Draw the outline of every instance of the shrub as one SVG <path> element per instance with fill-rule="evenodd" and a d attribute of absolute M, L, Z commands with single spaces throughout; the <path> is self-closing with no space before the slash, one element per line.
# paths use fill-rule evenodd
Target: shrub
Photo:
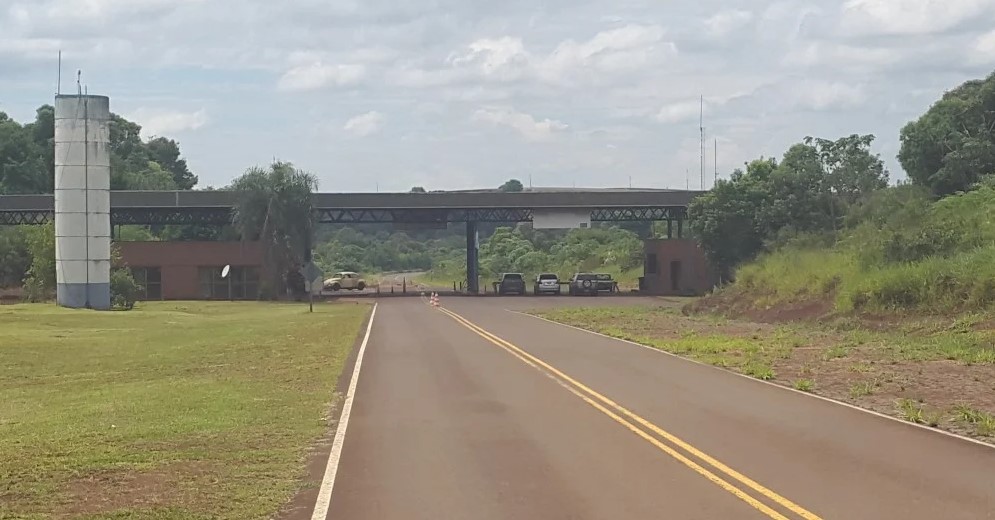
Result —
<path fill-rule="evenodd" d="M 118 268 L 112 270 L 110 278 L 110 285 L 112 308 L 123 310 L 129 310 L 133 308 L 135 303 L 142 288 L 134 279 L 129 269 Z"/>
<path fill-rule="evenodd" d="M 738 269 L 736 285 L 759 305 L 803 299 L 834 297 L 836 310 L 844 312 L 856 310 L 888 311 L 893 310 L 964 311 L 988 309 L 995 306 L 995 188 L 982 187 L 973 192 L 951 196 L 924 207 L 920 195 L 910 191 L 889 198 L 882 195 L 887 212 L 872 206 L 861 207 L 834 245 L 826 245 L 819 236 L 795 237 L 776 250 Z M 904 200 L 912 201 L 912 207 L 904 210 L 896 205 Z"/>
<path fill-rule="evenodd" d="M 32 259 L 31 263 L 24 281 L 24 296 L 28 301 L 35 302 L 50 300 L 56 288 L 55 234 L 53 222 L 44 225 L 31 228 L 26 231 L 28 250 Z"/>

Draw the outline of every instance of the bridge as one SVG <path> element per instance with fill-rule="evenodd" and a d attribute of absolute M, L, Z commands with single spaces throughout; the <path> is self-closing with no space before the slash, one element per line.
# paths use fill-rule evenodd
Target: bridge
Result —
<path fill-rule="evenodd" d="M 582 223 L 560 227 L 583 227 L 585 222 L 608 222 L 667 221 L 669 236 L 673 236 L 675 223 L 678 238 L 682 235 L 688 204 L 702 192 L 671 190 L 645 190 L 606 189 L 602 190 L 545 190 L 514 192 L 487 191 L 410 193 L 317 193 L 312 195 L 312 205 L 317 223 L 389 223 L 419 227 L 444 227 L 451 223 L 466 223 L 468 280 L 472 292 L 476 289 L 477 271 L 477 224 L 484 222 L 502 223 L 533 222 L 540 228 L 540 221 L 554 222 L 559 217 L 567 216 Z M 111 191 L 110 196 L 110 217 L 112 226 L 129 225 L 224 225 L 232 223 L 233 211 L 238 194 L 230 191 L 208 190 L 186 191 Z M 36 195 L 0 195 L 0 225 L 42 224 L 54 218 L 54 196 L 50 194 Z"/>
<path fill-rule="evenodd" d="M 701 192 L 662 190 L 588 190 L 584 191 L 462 192 L 404 193 L 315 193 L 311 201 L 318 223 L 531 222 L 536 211 L 575 210 L 590 211 L 592 221 L 684 221 L 688 203 Z M 111 191 L 111 220 L 113 225 L 154 225 L 177 224 L 230 225 L 237 194 L 229 191 L 194 190 L 190 191 Z M 0 196 L 0 225 L 41 224 L 52 218 L 54 213 L 54 199 L 52 194 Z"/>

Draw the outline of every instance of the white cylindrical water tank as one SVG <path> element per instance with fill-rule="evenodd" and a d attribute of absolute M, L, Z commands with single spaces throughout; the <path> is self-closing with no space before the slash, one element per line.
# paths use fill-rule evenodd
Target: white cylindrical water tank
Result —
<path fill-rule="evenodd" d="M 110 254 L 111 236 L 110 213 L 110 114 L 108 97 L 91 95 L 57 95 L 55 101 L 55 161 L 54 184 L 57 299 L 60 306 L 78 308 L 109 309 L 111 304 L 110 291 Z"/>

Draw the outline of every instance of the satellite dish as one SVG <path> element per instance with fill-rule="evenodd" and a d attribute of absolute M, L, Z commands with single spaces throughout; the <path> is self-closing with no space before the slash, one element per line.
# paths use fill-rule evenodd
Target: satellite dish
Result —
<path fill-rule="evenodd" d="M 225 265 L 221 273 L 222 278 L 226 278 L 228 276 L 230 269 L 230 265 Z"/>

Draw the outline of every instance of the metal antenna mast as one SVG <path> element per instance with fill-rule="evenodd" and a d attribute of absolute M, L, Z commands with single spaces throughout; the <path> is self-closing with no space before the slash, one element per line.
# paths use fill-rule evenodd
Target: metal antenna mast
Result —
<path fill-rule="evenodd" d="M 699 120 L 700 140 L 700 189 L 704 191 L 705 152 L 704 136 L 703 115 L 703 94 L 700 98 L 700 116 Z"/>
<path fill-rule="evenodd" d="M 714 151 L 713 166 L 714 170 L 713 187 L 717 184 L 717 137 L 714 140 Z"/>

